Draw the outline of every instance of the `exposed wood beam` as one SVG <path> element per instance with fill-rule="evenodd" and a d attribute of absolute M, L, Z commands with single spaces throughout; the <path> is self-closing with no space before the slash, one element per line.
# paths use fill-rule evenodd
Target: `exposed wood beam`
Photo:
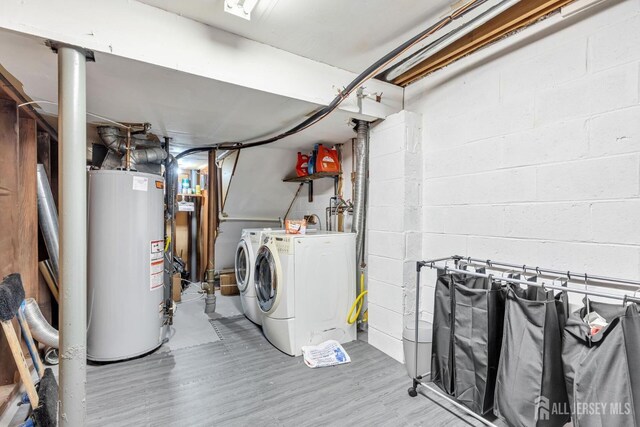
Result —
<path fill-rule="evenodd" d="M 25 290 L 26 298 L 35 298 L 41 303 L 39 296 L 38 263 L 38 226 L 36 169 L 37 165 L 37 125 L 35 120 L 29 117 L 19 117 L 19 175 L 18 208 L 20 212 L 18 226 L 18 236 L 19 240 L 18 255 L 19 272 L 20 272 Z"/>
<path fill-rule="evenodd" d="M 13 77 L 0 65 L 0 91 L 16 102 L 16 104 L 23 104 L 31 101 L 22 91 L 18 89 L 18 85 Z M 35 108 L 36 104 L 29 104 L 21 108 L 21 112 L 25 113 L 30 117 L 35 120 L 39 128 L 43 131 L 47 132 L 53 140 L 57 142 L 57 132 L 40 114 Z"/>
<path fill-rule="evenodd" d="M 392 83 L 405 86 L 436 70 L 441 68 L 491 43 L 520 28 L 524 27 L 575 0 L 528 0 L 519 3 L 453 43 L 441 51 L 426 59 L 395 79 Z"/>
<path fill-rule="evenodd" d="M 18 196 L 19 190 L 19 158 L 17 125 L 18 121 L 16 102 L 10 99 L 4 99 L 4 94 L 0 93 L 0 154 L 0 204 L 0 231 L 0 260 L 0 278 L 19 271 L 19 214 Z M 17 371 L 16 364 L 12 356 L 8 339 L 3 332 L 0 332 L 0 386 L 14 383 L 14 375 Z M 15 327 L 17 322 L 13 322 Z"/>

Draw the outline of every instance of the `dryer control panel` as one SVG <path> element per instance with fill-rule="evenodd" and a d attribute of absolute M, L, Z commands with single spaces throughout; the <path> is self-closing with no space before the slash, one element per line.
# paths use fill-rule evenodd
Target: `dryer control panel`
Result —
<path fill-rule="evenodd" d="M 273 241 L 277 250 L 279 254 L 289 254 L 293 253 L 292 244 L 294 240 L 287 236 L 272 236 Z"/>

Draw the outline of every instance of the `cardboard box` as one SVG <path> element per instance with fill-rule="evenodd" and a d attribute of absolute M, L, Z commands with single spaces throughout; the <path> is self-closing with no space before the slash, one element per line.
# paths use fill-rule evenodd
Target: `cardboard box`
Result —
<path fill-rule="evenodd" d="M 181 277 L 179 273 L 177 273 L 173 275 L 172 280 L 172 297 L 175 302 L 180 302 L 181 300 L 181 289 L 182 291 L 181 282 Z"/>
<path fill-rule="evenodd" d="M 225 273 L 220 275 L 220 289 L 221 295 L 239 295 L 239 290 L 236 283 L 235 274 L 233 273 Z"/>

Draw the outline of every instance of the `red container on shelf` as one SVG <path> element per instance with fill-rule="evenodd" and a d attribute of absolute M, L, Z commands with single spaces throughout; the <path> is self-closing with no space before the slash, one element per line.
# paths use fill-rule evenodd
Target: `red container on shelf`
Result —
<path fill-rule="evenodd" d="M 316 172 L 340 172 L 340 164 L 337 150 L 334 148 L 327 148 L 320 144 L 318 146 L 318 151 L 316 159 L 315 168 Z"/>
<path fill-rule="evenodd" d="M 308 175 L 308 164 L 309 156 L 301 153 L 302 152 L 298 152 L 298 159 L 296 167 L 296 172 L 298 177 L 300 177 Z"/>

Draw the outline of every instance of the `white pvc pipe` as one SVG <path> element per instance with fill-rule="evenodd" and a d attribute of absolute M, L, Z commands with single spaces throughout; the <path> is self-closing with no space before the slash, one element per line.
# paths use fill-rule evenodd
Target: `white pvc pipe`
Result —
<path fill-rule="evenodd" d="M 59 109 L 58 114 L 60 197 L 60 323 L 59 425 L 63 427 L 74 427 L 86 425 L 86 342 L 87 230 L 86 111 L 86 63 L 85 52 L 71 46 L 58 46 L 58 89 Z"/>
<path fill-rule="evenodd" d="M 278 218 L 261 218 L 239 217 L 230 217 L 220 216 L 219 219 L 220 222 L 275 222 L 280 223 L 282 219 Z"/>

